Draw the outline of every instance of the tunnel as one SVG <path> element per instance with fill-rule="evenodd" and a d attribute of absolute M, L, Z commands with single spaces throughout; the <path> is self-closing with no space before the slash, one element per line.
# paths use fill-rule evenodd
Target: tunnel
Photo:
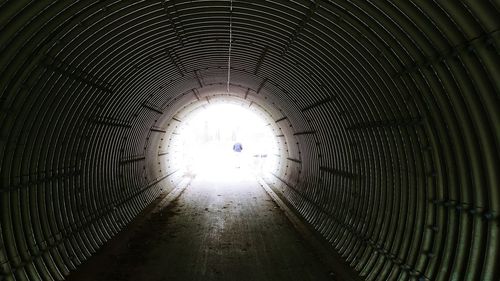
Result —
<path fill-rule="evenodd" d="M 276 139 L 278 167 L 264 180 L 361 280 L 499 280 L 500 128 L 500 2 L 496 0 L 284 0 L 250 1 L 120 0 L 54 1 L 3 0 L 0 5 L 0 280 L 64 280 L 160 196 L 174 190 L 184 179 L 182 173 L 168 160 L 171 141 L 185 116 L 197 108 L 221 101 L 237 103 L 266 117 Z"/>

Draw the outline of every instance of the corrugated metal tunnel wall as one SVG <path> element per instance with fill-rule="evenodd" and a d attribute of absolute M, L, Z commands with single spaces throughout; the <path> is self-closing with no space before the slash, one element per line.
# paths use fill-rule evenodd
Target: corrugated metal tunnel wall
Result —
<path fill-rule="evenodd" d="M 499 280 L 499 181 L 500 127 L 500 4 L 499 0 L 411 0 L 251 1 L 235 0 L 232 15 L 233 27 L 231 86 L 232 94 L 267 111 L 272 117 L 281 147 L 280 168 L 274 175 L 274 184 L 305 219 L 313 225 L 366 280 Z M 0 280 L 60 280 L 85 260 L 163 191 L 171 189 L 182 177 L 161 160 L 169 152 L 165 146 L 178 121 L 171 118 L 187 104 L 225 94 L 229 38 L 230 1 L 132 0 L 97 1 L 5 0 L 0 3 L 0 184 L 1 188 L 0 259 Z"/>

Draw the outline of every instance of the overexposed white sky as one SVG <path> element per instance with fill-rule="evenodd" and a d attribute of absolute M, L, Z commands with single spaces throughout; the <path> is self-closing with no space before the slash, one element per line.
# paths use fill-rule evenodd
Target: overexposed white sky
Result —
<path fill-rule="evenodd" d="M 220 172 L 225 174 L 228 170 L 236 168 L 258 173 L 273 170 L 276 163 L 276 140 L 270 127 L 263 118 L 244 106 L 233 104 L 219 104 L 208 105 L 195 111 L 191 114 L 185 117 L 179 131 L 179 135 L 172 141 L 174 165 L 193 173 L 210 173 L 216 175 Z M 231 149 L 236 142 L 241 142 L 244 151 L 237 153 Z"/>

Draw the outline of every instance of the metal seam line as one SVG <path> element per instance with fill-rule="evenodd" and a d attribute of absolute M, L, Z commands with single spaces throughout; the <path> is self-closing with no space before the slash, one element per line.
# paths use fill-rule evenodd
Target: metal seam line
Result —
<path fill-rule="evenodd" d="M 230 0 L 230 6 L 229 25 L 229 42 L 228 61 L 227 88 L 227 94 L 229 94 L 230 82 L 231 63 L 232 35 L 232 11 L 233 5 L 232 0 Z"/>

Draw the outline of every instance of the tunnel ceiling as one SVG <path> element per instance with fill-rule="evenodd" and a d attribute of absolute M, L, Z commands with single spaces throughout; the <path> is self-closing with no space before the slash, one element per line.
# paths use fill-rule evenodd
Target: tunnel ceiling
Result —
<path fill-rule="evenodd" d="M 226 93 L 230 17 L 232 21 L 231 94 L 254 103 L 271 113 L 278 129 L 277 136 L 281 144 L 280 165 L 270 182 L 333 247 L 360 276 L 367 280 L 499 280 L 499 261 L 500 66 L 499 0 L 438 0 L 233 1 L 232 13 L 228 1 L 95 1 L 5 0 L 0 2 L 0 185 L 1 189 L 0 258 L 0 280 L 61 280 L 99 248 L 156 197 L 179 183 L 183 177 L 162 160 L 169 149 L 162 146 L 181 121 L 172 118 L 184 105 Z"/>

